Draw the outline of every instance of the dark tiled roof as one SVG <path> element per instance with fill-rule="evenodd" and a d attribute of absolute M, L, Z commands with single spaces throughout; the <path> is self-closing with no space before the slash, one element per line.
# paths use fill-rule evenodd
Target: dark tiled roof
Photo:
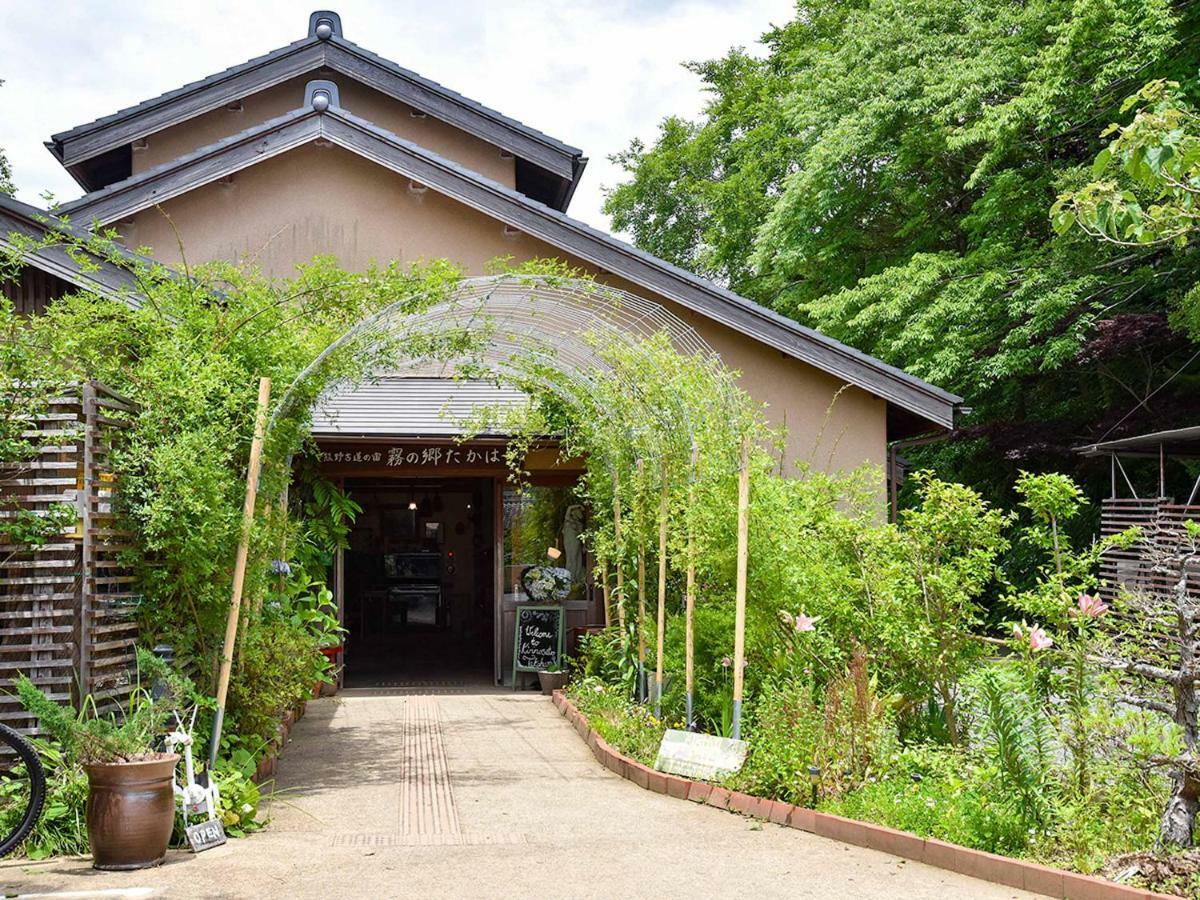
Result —
<path fill-rule="evenodd" d="M 558 192 L 564 206 L 586 163 L 580 150 L 361 47 L 336 33 L 323 40 L 314 34 L 263 55 L 106 116 L 53 135 L 47 146 L 85 185 L 94 186 L 92 175 L 80 175 L 85 164 L 147 135 L 233 102 L 274 84 L 324 68 L 339 72 L 502 148 L 562 180 L 564 187 Z"/>
<path fill-rule="evenodd" d="M 53 244 L 22 254 L 25 263 L 74 285 L 119 299 L 135 308 L 140 306 L 139 286 L 131 271 L 104 259 L 94 257 L 85 263 L 62 244 Z M 49 213 L 0 192 L 0 247 L 12 248 L 11 236 L 15 233 L 40 241 L 49 231 L 59 231 L 72 238 L 89 239 L 93 236 Z M 160 266 L 160 264 L 114 246 L 114 252 L 129 260 L 131 266 Z"/>
<path fill-rule="evenodd" d="M 335 105 L 322 113 L 304 107 L 63 206 L 64 210 L 110 222 L 320 137 L 377 162 L 582 259 L 843 380 L 941 427 L 952 428 L 954 411 L 961 398 L 660 259 L 381 128 Z"/>

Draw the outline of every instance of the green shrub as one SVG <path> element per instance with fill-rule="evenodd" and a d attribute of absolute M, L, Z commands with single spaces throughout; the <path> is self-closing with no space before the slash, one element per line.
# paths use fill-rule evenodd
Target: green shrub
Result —
<path fill-rule="evenodd" d="M 284 715 L 310 697 L 315 683 L 323 678 L 327 665 L 326 659 L 319 651 L 319 638 L 302 626 L 282 617 L 264 618 L 262 625 L 249 629 L 238 658 L 238 664 L 229 686 L 228 705 L 230 731 L 243 741 L 256 747 L 275 739 Z"/>
<path fill-rule="evenodd" d="M 817 782 L 819 796 L 835 796 L 849 790 L 880 774 L 895 749 L 895 729 L 891 714 L 877 694 L 875 683 L 868 673 L 865 652 L 857 647 L 845 672 L 817 689 L 811 677 L 796 676 L 764 682 L 747 722 L 749 750 L 743 770 L 732 779 L 739 789 L 796 803 L 810 804 L 814 777 Z"/>
<path fill-rule="evenodd" d="M 664 733 L 667 727 L 666 723 L 654 717 L 650 710 L 629 700 L 622 690 L 614 688 L 594 677 L 587 677 L 570 685 L 569 696 L 592 726 L 606 742 L 623 753 L 648 765 L 653 765 Z"/>
<path fill-rule="evenodd" d="M 891 760 L 888 777 L 869 780 L 856 789 L 822 803 L 821 808 L 830 812 L 996 853 L 1018 854 L 1027 846 L 1029 836 L 1023 820 L 1010 803 L 1005 802 L 994 777 L 967 764 L 962 752 L 936 747 L 913 747 L 895 754 Z"/>
<path fill-rule="evenodd" d="M 191 683 L 174 673 L 148 651 L 137 648 L 137 680 L 123 708 L 118 712 L 100 716 L 91 696 L 85 697 L 78 712 L 51 699 L 25 675 L 17 676 L 16 687 L 22 706 L 38 719 L 41 728 L 58 742 L 66 759 L 73 763 L 87 764 L 132 761 L 155 752 L 155 742 L 165 731 L 173 712 L 188 695 Z M 150 681 L 157 681 L 162 689 L 161 693 L 151 694 Z"/>

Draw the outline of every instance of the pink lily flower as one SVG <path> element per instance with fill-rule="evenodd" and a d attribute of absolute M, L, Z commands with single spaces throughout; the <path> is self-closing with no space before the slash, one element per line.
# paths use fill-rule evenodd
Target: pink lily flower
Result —
<path fill-rule="evenodd" d="M 1053 638 L 1047 635 L 1043 629 L 1037 626 L 1033 626 L 1029 632 L 1029 644 L 1032 652 L 1036 652 L 1050 648 L 1054 643 Z"/>
<path fill-rule="evenodd" d="M 1099 596 L 1085 593 L 1081 593 L 1078 598 L 1077 603 L 1078 615 L 1091 618 L 1096 618 L 1102 615 L 1109 609 L 1109 605 L 1102 601 Z"/>
<path fill-rule="evenodd" d="M 810 617 L 803 613 L 796 615 L 794 625 L 796 632 L 811 632 L 815 630 L 816 617 Z"/>

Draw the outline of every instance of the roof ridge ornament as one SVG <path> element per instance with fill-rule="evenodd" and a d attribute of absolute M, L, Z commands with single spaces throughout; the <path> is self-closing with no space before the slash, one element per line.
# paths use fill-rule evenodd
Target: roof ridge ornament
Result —
<path fill-rule="evenodd" d="M 340 108 L 339 88 L 334 82 L 326 80 L 313 80 L 306 83 L 304 106 L 313 108 L 317 113 L 322 113 L 331 107 Z"/>
<path fill-rule="evenodd" d="M 339 14 L 330 10 L 316 10 L 310 16 L 308 32 L 309 38 L 314 36 L 323 41 L 328 40 L 332 37 L 343 37 L 341 20 Z"/>

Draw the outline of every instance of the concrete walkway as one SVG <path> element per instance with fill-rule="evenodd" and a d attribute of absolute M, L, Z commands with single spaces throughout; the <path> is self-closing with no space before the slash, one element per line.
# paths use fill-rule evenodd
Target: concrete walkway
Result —
<path fill-rule="evenodd" d="M 429 696 L 363 691 L 313 703 L 295 730 L 280 769 L 270 829 L 199 856 L 174 851 L 162 868 L 130 873 L 98 873 L 84 861 L 52 861 L 41 865 L 0 863 L 0 886 L 26 896 L 225 897 L 539 897 L 672 897 L 909 898 L 1013 898 L 1033 895 L 642 790 L 602 768 L 546 697 L 485 689 Z"/>

